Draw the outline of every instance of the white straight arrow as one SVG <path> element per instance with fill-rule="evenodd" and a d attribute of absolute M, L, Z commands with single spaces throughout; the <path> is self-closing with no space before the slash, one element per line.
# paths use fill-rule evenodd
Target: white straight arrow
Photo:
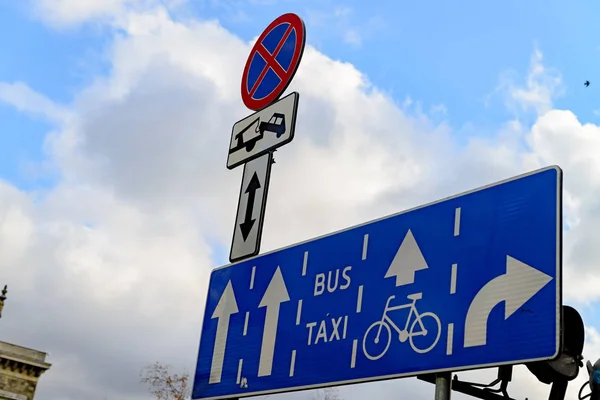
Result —
<path fill-rule="evenodd" d="M 230 318 L 231 315 L 239 312 L 231 281 L 229 281 L 215 309 L 211 318 L 218 318 L 218 321 L 214 346 L 209 380 L 209 384 L 212 384 L 221 382 L 222 373 Z"/>
<path fill-rule="evenodd" d="M 487 341 L 487 324 L 489 315 L 494 307 L 500 302 L 505 301 L 505 321 L 554 278 L 510 256 L 507 256 L 506 266 L 506 273 L 493 279 L 483 286 L 473 299 L 467 313 L 465 324 L 464 339 L 464 347 L 484 346 Z"/>
<path fill-rule="evenodd" d="M 280 308 L 280 304 L 290 300 L 290 298 L 279 266 L 271 280 L 258 307 L 266 307 L 266 315 L 263 333 L 262 343 L 259 363 L 258 376 L 270 376 L 272 372 L 274 354 Z"/>
<path fill-rule="evenodd" d="M 421 251 L 411 230 L 409 229 L 397 251 L 386 273 L 384 278 L 394 277 L 396 281 L 396 287 L 411 284 L 415 282 L 415 272 L 422 270 L 427 269 L 428 265 Z"/>

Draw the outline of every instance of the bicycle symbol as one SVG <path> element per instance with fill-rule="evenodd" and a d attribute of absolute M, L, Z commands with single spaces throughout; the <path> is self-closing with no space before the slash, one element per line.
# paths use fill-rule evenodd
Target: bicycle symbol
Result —
<path fill-rule="evenodd" d="M 391 327 L 397 332 L 399 341 L 403 343 L 408 339 L 411 347 L 414 351 L 421 354 L 429 352 L 437 343 L 440 337 L 441 331 L 441 323 L 439 318 L 436 314 L 429 312 L 419 313 L 416 308 L 416 301 L 422 299 L 422 293 L 416 293 L 407 296 L 411 303 L 391 307 L 389 302 L 395 298 L 394 294 L 388 298 L 381 320 L 373 323 L 367 330 L 363 339 L 363 350 L 366 357 L 371 360 L 376 360 L 382 357 L 388 350 L 392 340 L 392 336 Z M 404 329 L 400 329 L 387 314 L 391 311 L 400 310 L 400 309 L 411 308 L 405 324 Z M 432 344 L 424 348 L 420 348 L 415 345 L 413 341 L 413 337 L 426 336 L 434 329 L 437 330 Z M 379 344 L 380 342 L 385 343 L 382 350 L 375 355 L 371 354 L 367 351 L 367 343 Z M 376 335 L 373 339 L 368 341 L 369 333 L 375 332 L 374 328 L 376 328 Z M 387 332 L 387 338 L 381 340 L 382 332 Z M 415 317 L 408 330 L 409 323 L 414 313 Z M 429 322 L 431 330 L 425 328 Z M 433 327 L 434 321 L 437 326 Z"/>

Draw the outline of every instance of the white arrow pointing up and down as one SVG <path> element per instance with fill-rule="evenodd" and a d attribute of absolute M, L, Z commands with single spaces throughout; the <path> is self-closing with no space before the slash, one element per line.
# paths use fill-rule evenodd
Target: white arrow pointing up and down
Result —
<path fill-rule="evenodd" d="M 417 243 L 411 230 L 409 229 L 402 242 L 393 260 L 386 273 L 385 278 L 396 277 L 396 287 L 414 283 L 415 279 L 415 272 L 421 270 L 427 269 L 428 267 L 427 263 Z"/>
<path fill-rule="evenodd" d="M 468 310 L 465 324 L 464 347 L 485 346 L 487 339 L 487 324 L 489 315 L 494 307 L 500 302 L 505 301 L 505 321 L 554 278 L 510 256 L 507 256 L 507 268 L 506 273 L 491 280 L 477 293 Z"/>
<path fill-rule="evenodd" d="M 266 315 L 263 334 L 258 373 L 258 377 L 266 376 L 270 376 L 272 372 L 274 354 L 278 324 L 280 305 L 283 302 L 291 301 L 280 269 L 278 266 L 271 280 L 258 307 L 266 307 Z"/>
<path fill-rule="evenodd" d="M 218 318 L 218 321 L 214 346 L 209 380 L 209 384 L 219 383 L 221 381 L 226 344 L 230 319 L 231 315 L 239 312 L 231 281 L 229 281 L 215 309 L 211 318 Z"/>

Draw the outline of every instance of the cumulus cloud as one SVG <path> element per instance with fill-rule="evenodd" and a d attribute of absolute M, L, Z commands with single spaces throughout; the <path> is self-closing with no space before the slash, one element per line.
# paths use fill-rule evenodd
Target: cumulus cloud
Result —
<path fill-rule="evenodd" d="M 101 1 L 91 0 L 34 0 L 34 12 L 44 21 L 56 27 L 63 27 L 75 25 L 91 20 L 99 20 L 105 22 L 114 22 L 115 18 L 121 15 L 129 8 L 134 8 L 144 9 L 151 5 L 160 4 L 160 0 L 105 0 Z"/>
<path fill-rule="evenodd" d="M 53 123 L 60 123 L 69 118 L 70 110 L 53 102 L 44 96 L 34 91 L 25 84 L 21 82 L 17 82 L 11 84 L 0 82 L 0 101 L 11 105 L 20 111 L 29 115 L 35 118 L 41 118 Z"/>
<path fill-rule="evenodd" d="M 498 84 L 494 90 L 486 99 L 487 105 L 495 95 L 500 95 L 504 101 L 504 105 L 516 115 L 522 117 L 528 113 L 532 113 L 536 116 L 541 115 L 549 111 L 553 108 L 553 101 L 558 97 L 564 94 L 564 86 L 560 72 L 543 64 L 543 54 L 539 48 L 535 47 L 530 60 L 529 70 L 524 83 L 520 83 L 519 74 L 517 71 L 511 70 L 506 71 L 500 76 Z"/>
<path fill-rule="evenodd" d="M 50 160 L 61 173 L 61 181 L 52 189 L 34 193 L 21 192 L 7 183 L 0 184 L 0 266 L 12 292 L 3 318 L 4 339 L 48 351 L 54 366 L 41 380 L 39 399 L 73 399 L 105 397 L 114 400 L 144 398 L 144 389 L 138 385 L 138 373 L 144 363 L 158 360 L 193 370 L 209 271 L 224 260 L 232 233 L 241 169 L 230 171 L 224 167 L 232 123 L 248 114 L 239 100 L 239 78 L 250 46 L 213 21 L 176 22 L 164 8 L 152 2 L 141 11 L 125 0 L 98 3 L 40 0 L 38 4 L 59 20 L 75 22 L 111 14 L 125 31 L 110 44 L 111 75 L 99 77 L 68 105 L 56 105 L 23 84 L 0 84 L 0 98 L 21 110 L 49 116 L 55 127 L 44 143 Z M 294 142 L 276 152 L 262 250 L 276 248 L 556 162 L 565 169 L 565 207 L 570 229 L 565 233 L 565 295 L 575 301 L 595 300 L 598 276 L 592 268 L 600 240 L 593 233 L 600 205 L 596 197 L 599 165 L 593 155 L 599 147 L 597 125 L 582 125 L 570 111 L 552 109 L 552 99 L 560 80 L 541 65 L 541 53 L 535 53 L 526 87 L 511 86 L 511 101 L 536 110 L 540 116 L 532 127 L 512 120 L 493 137 L 472 137 L 463 148 L 452 141 L 452 127 L 395 100 L 371 85 L 366 76 L 348 63 L 333 60 L 308 45 L 301 68 L 290 89 L 301 92 L 297 132 Z M 396 398 L 399 391 L 420 399 L 433 395 L 433 386 L 410 379 L 342 389 L 347 400 L 378 394 L 379 399 Z M 521 367 L 515 375 L 513 396 L 539 398 L 546 389 Z M 600 353 L 596 331 L 590 330 L 587 352 Z M 461 377 L 492 381 L 494 373 L 479 371 Z"/>

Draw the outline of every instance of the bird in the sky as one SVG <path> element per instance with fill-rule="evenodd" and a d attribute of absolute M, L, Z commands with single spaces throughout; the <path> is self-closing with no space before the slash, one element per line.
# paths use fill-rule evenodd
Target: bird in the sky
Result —
<path fill-rule="evenodd" d="M 586 86 L 584 87 L 587 87 L 591 84 L 590 83 L 589 81 L 585 81 L 584 85 Z"/>

